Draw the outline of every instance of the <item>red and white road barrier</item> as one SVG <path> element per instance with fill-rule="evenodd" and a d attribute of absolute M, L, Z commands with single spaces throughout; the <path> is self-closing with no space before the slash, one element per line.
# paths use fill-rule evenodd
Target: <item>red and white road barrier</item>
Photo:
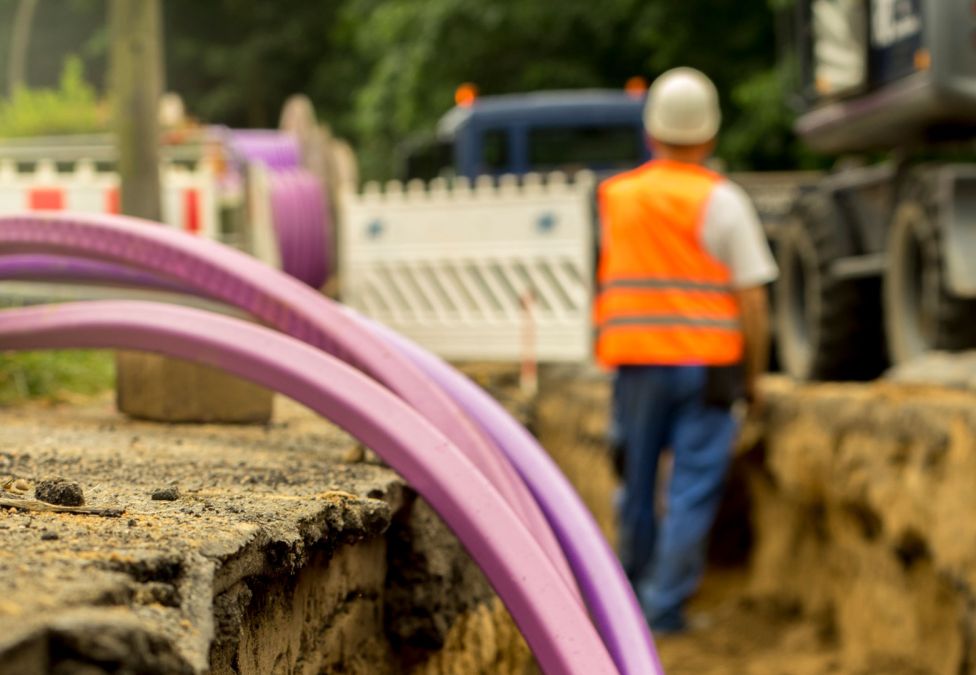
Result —
<path fill-rule="evenodd" d="M 59 171 L 52 161 L 40 161 L 30 170 L 23 170 L 12 162 L 0 162 L 0 214 L 21 213 L 25 211 L 66 211 L 78 213 L 97 213 L 116 214 L 120 212 L 119 178 L 114 172 L 99 171 L 91 161 L 80 161 L 74 164 L 71 171 Z M 175 165 L 164 165 L 161 172 L 162 194 L 162 221 L 177 229 L 208 238 L 217 239 L 220 233 L 216 182 L 212 171 L 202 164 L 192 169 Z"/>

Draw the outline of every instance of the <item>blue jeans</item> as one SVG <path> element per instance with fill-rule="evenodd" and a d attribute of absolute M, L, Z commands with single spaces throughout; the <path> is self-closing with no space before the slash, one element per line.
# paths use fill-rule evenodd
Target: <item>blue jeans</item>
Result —
<path fill-rule="evenodd" d="M 611 433 L 619 434 L 625 450 L 624 478 L 619 510 L 621 562 L 636 592 L 652 630 L 679 630 L 684 627 L 683 605 L 697 587 L 704 569 L 707 537 L 715 518 L 722 495 L 737 426 L 729 409 L 705 405 L 704 396 L 707 368 L 700 366 L 621 366 L 615 380 Z M 658 465 L 662 451 L 669 448 L 674 452 L 673 470 L 668 487 L 666 515 L 659 521 L 654 510 Z"/>

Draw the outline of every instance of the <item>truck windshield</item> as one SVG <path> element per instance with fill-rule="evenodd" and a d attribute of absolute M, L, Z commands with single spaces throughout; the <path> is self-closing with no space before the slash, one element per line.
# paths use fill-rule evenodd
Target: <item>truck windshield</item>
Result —
<path fill-rule="evenodd" d="M 434 140 L 422 144 L 418 143 L 404 153 L 402 176 L 406 179 L 416 179 L 429 180 L 439 177 L 446 177 L 453 173 L 452 145 L 447 142 Z"/>
<path fill-rule="evenodd" d="M 510 171 L 509 142 L 509 135 L 507 130 L 488 130 L 482 136 L 482 173 L 492 174 Z"/>
<path fill-rule="evenodd" d="M 561 170 L 571 172 L 581 169 L 604 170 L 620 170 L 632 168 L 640 163 L 643 157 L 642 134 L 634 125 L 592 125 L 588 126 L 568 126 L 531 128 L 528 133 L 528 159 L 532 170 L 537 171 Z"/>

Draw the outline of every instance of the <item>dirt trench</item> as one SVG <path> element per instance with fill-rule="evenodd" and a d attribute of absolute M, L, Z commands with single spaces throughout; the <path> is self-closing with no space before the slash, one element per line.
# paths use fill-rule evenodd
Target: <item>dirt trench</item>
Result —
<path fill-rule="evenodd" d="M 258 427 L 164 425 L 123 419 L 106 398 L 0 409 L 0 488 L 5 499 L 25 499 L 42 479 L 58 477 L 79 483 L 87 508 L 125 511 L 120 517 L 0 508 L 0 674 L 81 673 L 373 673 L 397 675 L 526 674 L 538 671 L 505 609 L 441 520 L 374 456 L 308 411 L 281 399 L 273 423 Z M 803 386 L 773 379 L 767 383 L 768 413 L 761 426 L 748 428 L 734 463 L 728 494 L 711 542 L 712 564 L 692 605 L 693 631 L 657 641 L 668 675 L 870 675 L 966 675 L 973 672 L 976 490 L 976 393 L 907 383 Z M 610 384 L 600 372 L 545 368 L 537 398 L 524 393 L 513 370 L 471 366 L 467 370 L 533 429 L 576 486 L 611 541 L 615 538 L 612 502 L 616 481 L 604 441 Z"/>
<path fill-rule="evenodd" d="M 768 403 L 766 419 L 746 428 L 735 459 L 726 499 L 711 539 L 711 566 L 690 610 L 695 629 L 686 635 L 657 640 L 668 675 L 742 673 L 748 675 L 964 675 L 976 672 L 974 656 L 976 540 L 976 393 L 942 387 L 885 381 L 869 384 L 799 386 L 773 377 L 766 384 Z M 610 391 L 604 373 L 552 367 L 544 372 L 533 424 L 546 446 L 577 487 L 611 542 L 614 538 L 613 494 L 616 482 L 604 438 Z"/>
<path fill-rule="evenodd" d="M 750 592 L 753 597 L 768 598 L 816 620 L 823 633 L 832 638 L 848 667 L 857 672 L 895 672 L 958 675 L 976 672 L 974 657 L 974 582 L 976 578 L 976 436 L 976 396 L 971 392 L 885 382 L 863 385 L 819 385 L 800 388 L 781 381 L 770 388 L 771 408 L 765 431 L 746 459 L 756 535 L 751 567 Z"/>

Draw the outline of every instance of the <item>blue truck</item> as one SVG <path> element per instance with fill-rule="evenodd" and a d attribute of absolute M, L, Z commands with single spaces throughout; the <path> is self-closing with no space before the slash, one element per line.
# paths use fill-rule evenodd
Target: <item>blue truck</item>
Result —
<path fill-rule="evenodd" d="M 584 168 L 601 176 L 633 168 L 650 158 L 642 124 L 643 94 L 619 90 L 585 90 L 536 92 L 475 98 L 453 108 L 440 119 L 435 135 L 413 139 L 402 146 L 400 153 L 400 176 L 403 180 L 461 176 L 473 180 L 480 176 L 523 175 L 532 172 L 562 171 L 570 175 Z"/>

